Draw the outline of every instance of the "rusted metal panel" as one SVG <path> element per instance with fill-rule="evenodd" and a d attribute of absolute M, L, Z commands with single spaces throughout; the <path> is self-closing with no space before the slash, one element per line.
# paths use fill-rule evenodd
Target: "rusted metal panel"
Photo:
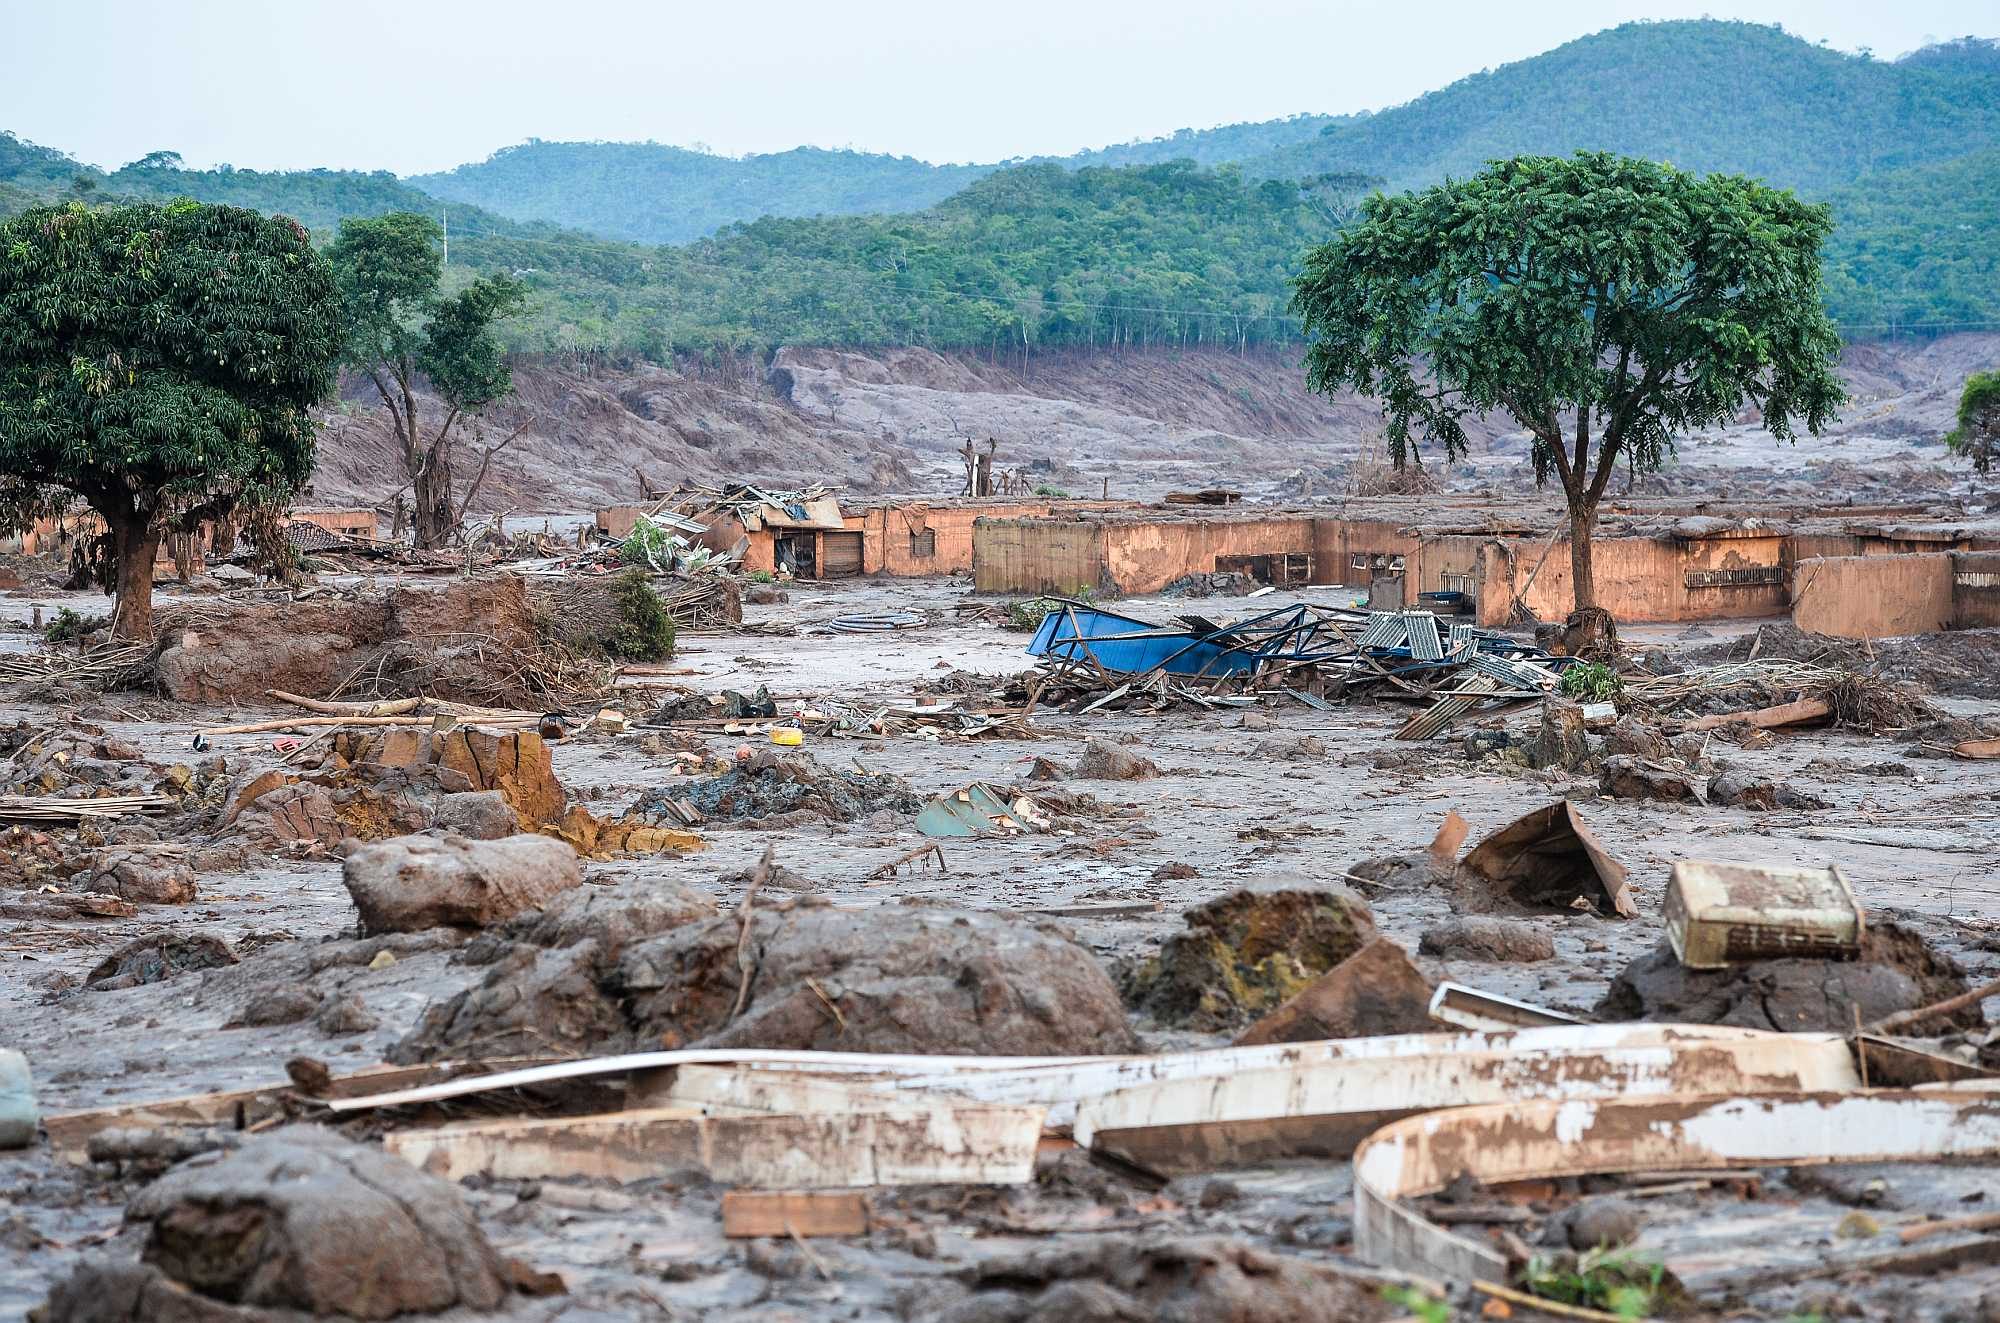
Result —
<path fill-rule="evenodd" d="M 1845 958 L 1857 955 L 1864 932 L 1862 909 L 1837 866 L 1814 868 L 1682 860 L 1674 864 L 1663 907 L 1667 936 L 1678 959 L 1692 969 L 1719 969 L 1735 962 L 1792 956 Z"/>
<path fill-rule="evenodd" d="M 1475 1031 L 1502 1032 L 1532 1027 L 1586 1023 L 1579 1018 L 1532 1004 L 1447 981 L 1438 985 L 1428 1008 L 1430 1016 L 1441 1023 Z"/>
<path fill-rule="evenodd" d="M 1839 1036 L 1622 1025 L 1531 1031 L 1493 1037 L 1482 1051 L 1443 1035 L 1414 1036 L 1437 1045 L 1431 1052 L 1337 1058 L 1303 1064 L 1165 1081 L 1085 1100 L 1078 1108 L 1073 1134 L 1078 1141 L 1168 1176 L 1291 1157 L 1342 1157 L 1378 1123 L 1444 1106 L 1510 1100 L 1713 1093 L 1749 1094 L 1858 1088 L 1854 1060 Z"/>
<path fill-rule="evenodd" d="M 1497 1251 L 1431 1223 L 1402 1201 L 1438 1191 L 1462 1174 L 1483 1183 L 1650 1170 L 1699 1171 L 1838 1162 L 1920 1161 L 2000 1156 L 2000 1092 L 1955 1084 L 1946 1088 L 1893 1091 L 1819 1092 L 1742 1097 L 1680 1096 L 1632 1099 L 1570 1099 L 1481 1105 L 1437 1111 L 1394 1122 L 1367 1138 L 1355 1152 L 1355 1248 L 1361 1258 L 1405 1272 L 1497 1282 L 1506 1280 L 1507 1262 Z"/>
<path fill-rule="evenodd" d="M 465 1123 L 386 1134 L 384 1148 L 429 1173 L 451 1181 L 478 1174 L 505 1179 L 584 1177 L 628 1182 L 693 1168 L 722 1183 L 768 1188 L 808 1189 L 942 1183 L 1019 1184 L 1029 1181 L 1045 1115 L 1040 1107 L 945 1106 L 939 1105 L 862 1113 L 708 1116 L 689 1108 L 648 1109 L 584 1116 Z"/>

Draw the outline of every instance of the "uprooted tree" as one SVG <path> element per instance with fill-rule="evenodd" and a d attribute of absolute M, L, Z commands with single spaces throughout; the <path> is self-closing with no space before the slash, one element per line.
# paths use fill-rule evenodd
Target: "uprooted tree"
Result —
<path fill-rule="evenodd" d="M 392 213 L 381 217 L 345 220 L 327 251 L 346 313 L 346 363 L 369 380 L 388 414 L 412 497 L 414 543 L 420 550 L 444 546 L 458 529 L 494 455 L 522 433 L 524 426 L 484 450 L 479 469 L 464 494 L 454 493 L 454 455 L 459 425 L 513 391 L 512 377 L 493 327 L 520 309 L 525 292 L 505 275 L 475 279 L 453 295 L 442 294 L 441 230 L 435 220 L 415 213 Z M 425 383 L 442 405 L 442 416 L 427 424 L 420 396 Z"/>
<path fill-rule="evenodd" d="M 80 497 L 105 521 L 109 581 L 115 592 L 114 637 L 150 638 L 153 571 L 163 537 L 225 515 L 244 499 L 278 501 L 310 477 L 314 453 L 311 408 L 332 392 L 342 339 L 332 275 L 298 223 L 241 209 L 182 201 L 91 210 L 80 204 L 30 209 L 0 224 L 0 516 L 18 526 Z"/>
<path fill-rule="evenodd" d="M 1308 386 L 1329 395 L 1345 387 L 1381 399 L 1395 464 L 1420 463 L 1420 439 L 1455 459 L 1467 451 L 1462 419 L 1502 410 L 1530 433 L 1537 483 L 1559 478 L 1568 506 L 1574 594 L 1579 614 L 1596 612 L 1591 537 L 1601 499 L 1621 459 L 1637 472 L 1657 470 L 1673 453 L 1675 434 L 1728 423 L 1750 402 L 1777 439 L 1821 430 L 1845 396 L 1834 372 L 1839 338 L 1821 303 L 1821 248 L 1833 228 L 1829 210 L 1739 176 L 1700 175 L 1610 153 L 1579 153 L 1570 158 L 1526 157 L 1495 163 L 1476 176 L 1397 196 L 1375 195 L 1340 236 L 1308 252 L 1292 306 L 1306 321 Z"/>

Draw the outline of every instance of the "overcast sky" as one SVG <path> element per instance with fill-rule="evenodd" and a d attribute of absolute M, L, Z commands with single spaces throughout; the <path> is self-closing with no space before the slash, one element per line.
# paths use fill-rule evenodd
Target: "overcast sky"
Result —
<path fill-rule="evenodd" d="M 1005 0 L 981 5 L 940 0 L 477 0 L 0 0 L 0 128 L 109 168 L 163 148 L 198 166 L 385 168 L 405 174 L 449 167 L 527 138 L 649 140 L 739 154 L 809 144 L 905 154 L 942 162 L 1053 154 L 1222 123 L 1380 108 L 1627 19 L 1715 16 L 1776 23 L 1811 40 L 1890 58 L 1939 38 L 2000 34 L 1993 0 L 1800 0 L 1790 3 L 1443 0 Z"/>

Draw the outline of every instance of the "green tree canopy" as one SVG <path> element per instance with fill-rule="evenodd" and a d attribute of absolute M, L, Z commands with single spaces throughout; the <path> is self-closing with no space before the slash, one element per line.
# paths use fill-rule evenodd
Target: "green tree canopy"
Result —
<path fill-rule="evenodd" d="M 1621 457 L 1646 470 L 1671 455 L 1676 433 L 1728 423 L 1746 403 L 1756 403 L 1775 437 L 1822 429 L 1843 397 L 1834 369 L 1839 339 L 1821 304 L 1820 250 L 1833 224 L 1827 209 L 1737 176 L 1695 175 L 1650 162 L 1603 153 L 1580 153 L 1571 158 L 1527 157 L 1496 163 L 1474 177 L 1409 194 L 1371 197 L 1360 221 L 1308 254 L 1293 304 L 1306 323 L 1308 385 L 1326 393 L 1349 387 L 1382 399 L 1393 457 L 1401 464 L 1426 440 L 1454 458 L 1467 448 L 1462 419 L 1502 410 L 1531 433 L 1537 482 L 1559 477 L 1568 501 L 1577 606 L 1595 607 L 1589 541 L 1599 501 Z"/>
<path fill-rule="evenodd" d="M 62 491 L 80 496 L 106 521 L 116 568 L 116 634 L 148 637 L 153 564 L 162 536 L 226 512 L 245 495 L 281 495 L 309 479 L 315 454 L 309 409 L 332 391 L 342 335 L 331 273 L 297 223 L 244 210 L 181 201 L 90 210 L 80 205 L 33 208 L 0 224 L 0 478 L 16 521 Z"/>
<path fill-rule="evenodd" d="M 1957 414 L 1957 427 L 1946 438 L 1948 446 L 1967 456 L 1981 474 L 1989 472 L 2000 449 L 2000 371 L 1974 372 L 1968 379 L 1963 390 Z"/>
<path fill-rule="evenodd" d="M 453 497 L 453 431 L 459 420 L 512 393 L 511 374 L 494 327 L 517 312 L 525 300 L 521 287 L 505 274 L 479 278 L 449 298 L 440 293 L 443 274 L 439 223 L 419 213 L 393 213 L 376 218 L 347 220 L 326 253 L 336 276 L 345 322 L 344 361 L 370 379 L 391 419 L 403 458 L 404 475 L 413 488 L 416 546 L 427 549 L 442 545 L 457 528 L 474 491 Z M 425 381 L 444 404 L 444 416 L 433 429 L 425 425 L 418 390 Z"/>

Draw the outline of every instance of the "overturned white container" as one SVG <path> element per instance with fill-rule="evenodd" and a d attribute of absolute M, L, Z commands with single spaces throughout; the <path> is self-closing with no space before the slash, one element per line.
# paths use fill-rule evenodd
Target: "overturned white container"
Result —
<path fill-rule="evenodd" d="M 36 1140 L 38 1117 L 28 1062 L 23 1054 L 14 1050 L 0 1049 L 0 1149 L 27 1147 Z"/>

